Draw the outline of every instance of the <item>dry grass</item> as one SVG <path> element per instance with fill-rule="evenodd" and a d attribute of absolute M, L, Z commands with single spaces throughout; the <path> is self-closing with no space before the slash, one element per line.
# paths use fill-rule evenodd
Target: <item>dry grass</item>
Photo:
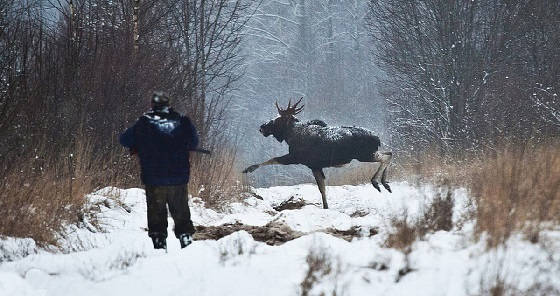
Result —
<path fill-rule="evenodd" d="M 126 163 L 114 153 L 103 155 L 94 152 L 87 141 L 79 141 L 71 148 L 66 149 L 56 157 L 48 156 L 52 153 L 47 146 L 38 146 L 36 154 L 14 159 L 5 168 L 0 177 L 0 185 L 3 189 L 0 193 L 0 234 L 15 237 L 28 237 L 33 239 L 40 245 L 56 245 L 57 234 L 60 234 L 65 224 L 72 223 L 79 223 L 87 213 L 84 213 L 85 195 L 93 191 L 100 186 L 105 186 L 109 184 L 119 184 L 118 180 L 126 179 Z"/>
<path fill-rule="evenodd" d="M 414 155 L 400 155 L 395 152 L 393 161 L 387 170 L 387 179 L 389 182 L 394 181 L 406 181 L 410 183 L 418 185 L 424 183 L 458 185 L 464 185 L 466 180 L 470 178 L 470 173 L 477 165 L 478 161 L 474 161 L 479 157 L 473 155 L 461 157 L 460 159 L 454 159 L 441 157 L 435 149 L 429 149 L 428 151 Z M 328 185 L 350 185 L 369 184 L 379 165 L 378 163 L 363 163 L 354 161 L 347 165 L 341 168 L 331 168 L 326 171 Z"/>
<path fill-rule="evenodd" d="M 332 256 L 325 247 L 315 245 L 310 249 L 306 258 L 307 268 L 304 278 L 300 284 L 299 295 L 305 296 L 314 295 L 326 295 L 337 296 L 346 295 L 347 285 L 341 282 L 342 266 L 339 259 Z M 326 282 L 330 283 L 330 287 L 315 288 L 321 283 L 326 283 Z"/>
<path fill-rule="evenodd" d="M 304 296 L 308 296 L 315 285 L 320 282 L 321 279 L 329 274 L 333 271 L 333 264 L 331 256 L 323 249 L 311 249 L 306 258 L 306 262 L 308 266 L 307 271 L 303 280 L 300 284 L 301 291 L 300 295 Z"/>
<path fill-rule="evenodd" d="M 287 210 L 300 209 L 307 205 L 308 204 L 304 199 L 300 197 L 296 198 L 296 196 L 292 196 L 287 200 L 283 201 L 278 205 L 273 207 L 274 210 L 279 212 L 282 211 Z"/>
<path fill-rule="evenodd" d="M 446 159 L 427 153 L 420 157 L 412 157 L 401 159 L 394 165 L 393 178 L 407 181 L 417 184 L 421 183 L 442 184 L 452 187 L 461 186 L 469 189 L 475 211 L 472 215 L 476 222 L 475 233 L 477 239 L 485 237 L 489 247 L 494 247 L 504 242 L 515 232 L 524 232 L 528 240 L 536 243 L 539 239 L 539 234 L 545 225 L 557 225 L 560 220 L 560 146 L 556 144 L 508 144 L 503 148 L 473 155 L 464 156 L 458 159 Z"/>
<path fill-rule="evenodd" d="M 370 183 L 370 181 L 379 165 L 372 163 L 361 163 L 353 160 L 350 164 L 340 168 L 333 168 L 325 170 L 327 184 L 332 186 L 343 185 L 353 185 L 366 184 Z"/>
<path fill-rule="evenodd" d="M 389 235 L 385 243 L 386 247 L 399 249 L 406 254 L 410 253 L 412 244 L 417 240 L 421 239 L 428 233 L 443 230 L 447 231 L 451 230 L 453 226 L 452 219 L 454 202 L 452 196 L 451 190 L 446 190 L 444 194 L 438 193 L 429 205 L 425 208 L 421 217 L 415 221 L 410 221 L 406 211 L 401 215 L 392 219 L 391 224 L 395 231 Z"/>
<path fill-rule="evenodd" d="M 482 158 L 485 153 L 474 154 L 474 153 L 465 154 L 457 157 L 444 157 L 436 149 L 432 148 L 422 153 L 418 153 L 402 156 L 396 154 L 395 159 L 390 171 L 393 180 L 406 181 L 416 185 L 428 183 L 440 186 L 467 186 L 472 178 L 472 172 L 478 168 Z"/>
<path fill-rule="evenodd" d="M 505 242 L 513 232 L 521 231 L 526 233 L 529 239 L 534 242 L 538 242 L 538 236 L 544 225 L 550 222 L 557 225 L 560 220 L 560 147 L 551 145 L 547 145 L 534 148 L 526 147 L 504 149 L 494 157 L 481 164 L 479 168 L 473 172 L 473 176 L 470 186 L 476 205 L 476 235 L 480 238 L 485 232 L 489 247 L 494 247 Z"/>
<path fill-rule="evenodd" d="M 426 233 L 430 231 L 441 231 L 439 230 L 450 231 L 453 227 L 453 220 L 452 222 L 454 202 L 452 191 L 448 186 L 444 186 L 445 190 L 442 192 L 438 192 L 427 208 L 423 210 L 423 214 L 420 220 L 420 224 L 422 228 L 423 233 Z"/>
<path fill-rule="evenodd" d="M 246 225 L 238 222 L 231 224 L 224 224 L 217 226 L 201 226 L 203 225 L 196 226 L 196 231 L 194 235 L 194 240 L 217 240 L 236 232 L 241 231 L 247 231 L 253 238 L 256 241 L 264 242 L 269 245 L 280 245 L 284 243 L 299 238 L 304 234 L 300 232 L 292 230 L 289 226 L 279 222 L 272 221 L 263 226 L 258 226 Z"/>
<path fill-rule="evenodd" d="M 385 242 L 385 246 L 389 248 L 394 248 L 402 251 L 406 254 L 411 253 L 411 247 L 414 242 L 421 237 L 420 228 L 417 224 L 410 221 L 409 222 L 408 213 L 405 211 L 401 217 L 392 217 L 391 224 L 394 230 L 387 238 Z"/>
<path fill-rule="evenodd" d="M 191 164 L 191 174 L 189 184 L 189 191 L 193 196 L 197 196 L 204 200 L 207 207 L 221 209 L 229 203 L 240 199 L 245 192 L 249 192 L 249 187 L 237 163 L 237 154 L 235 148 L 223 147 L 213 151 L 211 156 L 196 154 L 192 153 Z"/>
<path fill-rule="evenodd" d="M 560 221 L 560 144 L 509 144 L 500 149 L 487 151 L 478 155 L 463 156 L 460 160 L 444 159 L 428 154 L 421 157 L 402 159 L 396 163 L 393 178 L 416 183 L 444 184 L 452 188 L 458 186 L 468 188 L 473 206 L 473 211 L 470 216 L 475 221 L 475 239 L 484 241 L 489 249 L 505 246 L 506 241 L 514 234 L 525 234 L 526 239 L 534 243 L 543 243 L 539 236 L 546 228 L 557 228 Z M 425 233 L 431 229 L 447 230 L 453 227 L 451 218 L 452 208 L 448 202 L 449 196 L 445 196 L 430 206 L 419 221 L 411 221 L 405 216 L 392 221 L 395 232 L 389 235 L 385 245 L 402 250 L 406 254 L 410 253 L 412 244 L 423 237 Z M 520 291 L 507 284 L 503 274 L 499 273 L 494 277 L 481 283 L 481 290 L 478 295 L 557 295 L 559 292 L 548 286 L 535 285 L 526 291 Z"/>

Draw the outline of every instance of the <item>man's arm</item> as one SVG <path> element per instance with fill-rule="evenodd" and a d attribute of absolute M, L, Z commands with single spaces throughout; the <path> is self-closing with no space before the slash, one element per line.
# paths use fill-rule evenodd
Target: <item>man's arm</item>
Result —
<path fill-rule="evenodd" d="M 120 137 L 119 140 L 121 145 L 132 150 L 136 150 L 135 143 L 136 145 L 134 136 L 136 125 L 136 124 L 126 130 Z"/>
<path fill-rule="evenodd" d="M 195 127 L 192 123 L 188 117 L 184 116 L 183 118 L 185 126 L 185 131 L 186 133 L 185 138 L 187 149 L 190 150 L 196 149 L 199 143 L 199 140 L 196 128 Z"/>

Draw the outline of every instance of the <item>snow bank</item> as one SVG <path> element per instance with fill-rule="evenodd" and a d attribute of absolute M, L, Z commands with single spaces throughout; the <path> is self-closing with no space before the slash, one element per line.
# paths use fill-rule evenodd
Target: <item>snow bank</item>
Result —
<path fill-rule="evenodd" d="M 330 294 L 334 291 L 348 295 L 461 295 L 482 294 L 496 274 L 520 289 L 531 289 L 537 284 L 559 290 L 559 284 L 554 282 L 560 275 L 560 258 L 556 233 L 549 232 L 548 247 L 528 243 L 520 237 L 513 237 L 505 248 L 492 252 L 486 252 L 483 245 L 472 241 L 472 224 L 466 223 L 463 227 L 434 233 L 415 243 L 410 254 L 383 247 L 386 235 L 391 231 L 390 218 L 406 212 L 409 217 L 416 218 L 435 195 L 436 189 L 426 186 L 418 188 L 405 183 L 394 183 L 394 194 L 378 193 L 369 185 L 327 187 L 330 210 L 321 210 L 320 195 L 315 185 L 309 184 L 255 189 L 255 193 L 264 198 L 249 197 L 243 202 L 233 204 L 227 212 L 221 213 L 205 208 L 201 199 L 191 198 L 191 210 L 195 225 L 211 226 L 239 222 L 247 225 L 262 226 L 272 221 L 284 223 L 305 235 L 278 246 L 272 246 L 256 241 L 246 231 L 239 231 L 217 240 L 196 241 L 186 249 L 180 249 L 178 241 L 171 235 L 168 241 L 169 253 L 153 250 L 146 229 L 146 209 L 144 191 L 140 189 L 123 190 L 107 188 L 87 196 L 91 204 L 99 210 L 95 218 L 102 229 L 93 226 L 93 220 L 86 220 L 80 227 L 70 226 L 62 242 L 66 250 L 77 250 L 63 254 L 38 251 L 32 240 L 0 239 L 0 253 L 4 261 L 0 266 L 0 295 L 212 295 L 301 295 L 303 279 L 312 282 L 309 295 Z M 358 226 L 366 233 L 368 229 L 377 229 L 378 235 L 355 238 L 350 242 L 316 231 L 328 228 L 345 230 Z M 456 204 L 453 215 L 454 222 L 460 221 L 469 207 L 466 190 L 455 190 L 454 197 Z M 309 276 L 308 259 L 318 253 L 324 255 L 328 269 L 315 271 L 321 275 L 315 280 Z M 306 204 L 303 208 L 277 212 L 273 208 L 291 197 L 302 198 Z M 170 235 L 173 222 L 170 218 Z"/>

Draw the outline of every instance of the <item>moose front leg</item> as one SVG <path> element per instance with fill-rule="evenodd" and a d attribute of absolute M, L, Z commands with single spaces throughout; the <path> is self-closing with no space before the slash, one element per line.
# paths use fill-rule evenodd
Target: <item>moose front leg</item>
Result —
<path fill-rule="evenodd" d="M 279 164 L 284 165 L 292 164 L 294 163 L 292 157 L 288 154 L 280 157 L 276 157 L 264 162 L 259 164 L 255 164 L 248 167 L 244 170 L 243 169 L 243 173 L 250 173 L 263 166 Z"/>

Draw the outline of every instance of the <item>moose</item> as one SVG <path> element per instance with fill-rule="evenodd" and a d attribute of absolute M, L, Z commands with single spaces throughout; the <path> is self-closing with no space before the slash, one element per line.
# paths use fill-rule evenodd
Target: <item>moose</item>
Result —
<path fill-rule="evenodd" d="M 328 210 L 325 187 L 325 176 L 322 168 L 333 167 L 341 167 L 355 159 L 361 162 L 379 162 L 380 165 L 371 180 L 372 185 L 380 192 L 379 182 L 387 191 L 392 192 L 390 187 L 386 180 L 386 170 L 392 158 L 392 152 L 379 152 L 380 139 L 367 129 L 353 126 L 344 126 L 338 127 L 328 126 L 323 120 L 313 120 L 303 123 L 298 120 L 295 116 L 303 110 L 304 105 L 299 106 L 303 97 L 292 106 L 290 99 L 287 108 L 283 109 L 278 106 L 278 102 L 275 103 L 279 116 L 260 126 L 260 133 L 265 137 L 272 136 L 280 142 L 286 141 L 289 147 L 289 153 L 279 157 L 275 157 L 262 163 L 252 165 L 246 168 L 242 173 L 250 173 L 263 166 L 279 164 L 283 165 L 298 164 L 303 164 L 311 169 L 322 197 L 323 208 Z"/>

